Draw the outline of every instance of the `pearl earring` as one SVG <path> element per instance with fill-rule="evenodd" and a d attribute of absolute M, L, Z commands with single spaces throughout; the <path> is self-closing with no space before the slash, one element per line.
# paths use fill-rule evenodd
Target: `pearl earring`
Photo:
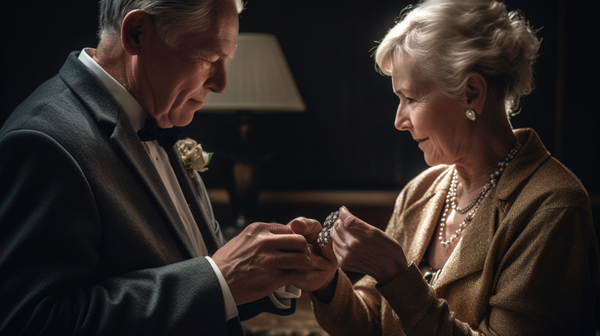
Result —
<path fill-rule="evenodd" d="M 466 117 L 472 121 L 475 121 L 477 117 L 477 116 L 474 110 L 472 109 L 470 109 L 466 111 Z"/>

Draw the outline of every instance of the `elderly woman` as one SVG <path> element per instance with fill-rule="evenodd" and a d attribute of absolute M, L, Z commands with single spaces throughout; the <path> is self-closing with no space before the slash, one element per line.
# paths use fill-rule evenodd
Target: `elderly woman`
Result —
<path fill-rule="evenodd" d="M 594 335 L 593 310 L 599 274 L 598 248 L 592 223 L 589 197 L 578 179 L 547 152 L 536 133 L 530 129 L 513 130 L 508 118 L 518 105 L 519 98 L 532 92 L 532 66 L 537 56 L 540 42 L 519 12 L 507 12 L 505 5 L 493 0 L 427 0 L 407 14 L 384 38 L 375 54 L 379 69 L 392 78 L 393 91 L 400 99 L 395 122 L 396 129 L 410 132 L 431 167 L 410 182 L 398 196 L 393 214 L 385 233 L 355 217 L 343 206 L 330 234 L 322 253 L 335 256 L 341 268 L 368 275 L 354 285 L 341 270 L 329 272 L 311 294 L 316 317 L 322 327 L 332 335 Z"/>

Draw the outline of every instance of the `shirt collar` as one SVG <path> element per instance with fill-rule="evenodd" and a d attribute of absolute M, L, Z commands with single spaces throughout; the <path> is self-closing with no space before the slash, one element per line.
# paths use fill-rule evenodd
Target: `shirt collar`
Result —
<path fill-rule="evenodd" d="M 117 81 L 91 58 L 87 51 L 92 51 L 95 49 L 89 48 L 84 48 L 79 55 L 79 60 L 95 74 L 100 80 L 117 102 L 126 115 L 135 132 L 139 131 L 144 125 L 147 114 L 137 100 Z"/>

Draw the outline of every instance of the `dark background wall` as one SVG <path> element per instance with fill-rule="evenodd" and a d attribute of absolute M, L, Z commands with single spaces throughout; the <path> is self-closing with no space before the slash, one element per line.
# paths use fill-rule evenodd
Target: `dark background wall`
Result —
<path fill-rule="evenodd" d="M 365 189 L 396 190 L 425 168 L 422 154 L 407 132 L 398 132 L 393 125 L 397 99 L 392 93 L 390 79 L 375 73 L 371 50 L 393 24 L 396 17 L 409 2 L 404 0 L 358 0 L 336 1 L 309 0 L 297 1 L 249 0 L 240 20 L 240 31 L 274 33 L 280 42 L 307 108 L 305 113 L 253 116 L 251 128 L 257 155 L 267 162 L 262 186 L 267 189 L 292 190 Z M 594 10 L 566 5 L 566 0 L 511 0 L 506 2 L 510 8 L 521 8 L 534 28 L 542 28 L 538 35 L 543 38 L 540 58 L 536 66 L 537 89 L 523 100 L 521 114 L 513 118 L 513 127 L 530 127 L 535 128 L 548 149 L 581 179 L 598 207 L 600 147 L 597 95 L 599 90 L 597 56 L 593 51 L 598 31 L 595 24 Z M 0 126 L 17 105 L 42 82 L 57 73 L 69 52 L 97 44 L 97 1 L 70 0 L 57 2 L 43 1 L 23 1 L 3 7 L 5 30 L 2 46 L 2 86 L 0 104 Z M 216 153 L 210 170 L 202 176 L 209 187 L 224 187 L 228 175 L 223 167 L 236 150 L 238 120 L 235 115 L 202 114 L 198 114 L 184 134 L 199 140 L 208 149 Z"/>

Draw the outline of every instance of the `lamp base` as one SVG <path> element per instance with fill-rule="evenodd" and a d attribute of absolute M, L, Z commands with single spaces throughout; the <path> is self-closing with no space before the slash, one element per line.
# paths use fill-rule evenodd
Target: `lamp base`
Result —
<path fill-rule="evenodd" d="M 246 216 L 239 214 L 241 215 L 238 215 L 235 221 L 235 227 L 243 230 L 248 224 L 250 224 L 248 220 L 244 217 Z"/>
<path fill-rule="evenodd" d="M 251 223 L 246 219 L 245 215 L 238 215 L 233 224 L 234 225 L 227 226 L 223 228 L 223 233 L 226 239 L 230 240 L 235 237 L 243 231 L 246 226 Z"/>

